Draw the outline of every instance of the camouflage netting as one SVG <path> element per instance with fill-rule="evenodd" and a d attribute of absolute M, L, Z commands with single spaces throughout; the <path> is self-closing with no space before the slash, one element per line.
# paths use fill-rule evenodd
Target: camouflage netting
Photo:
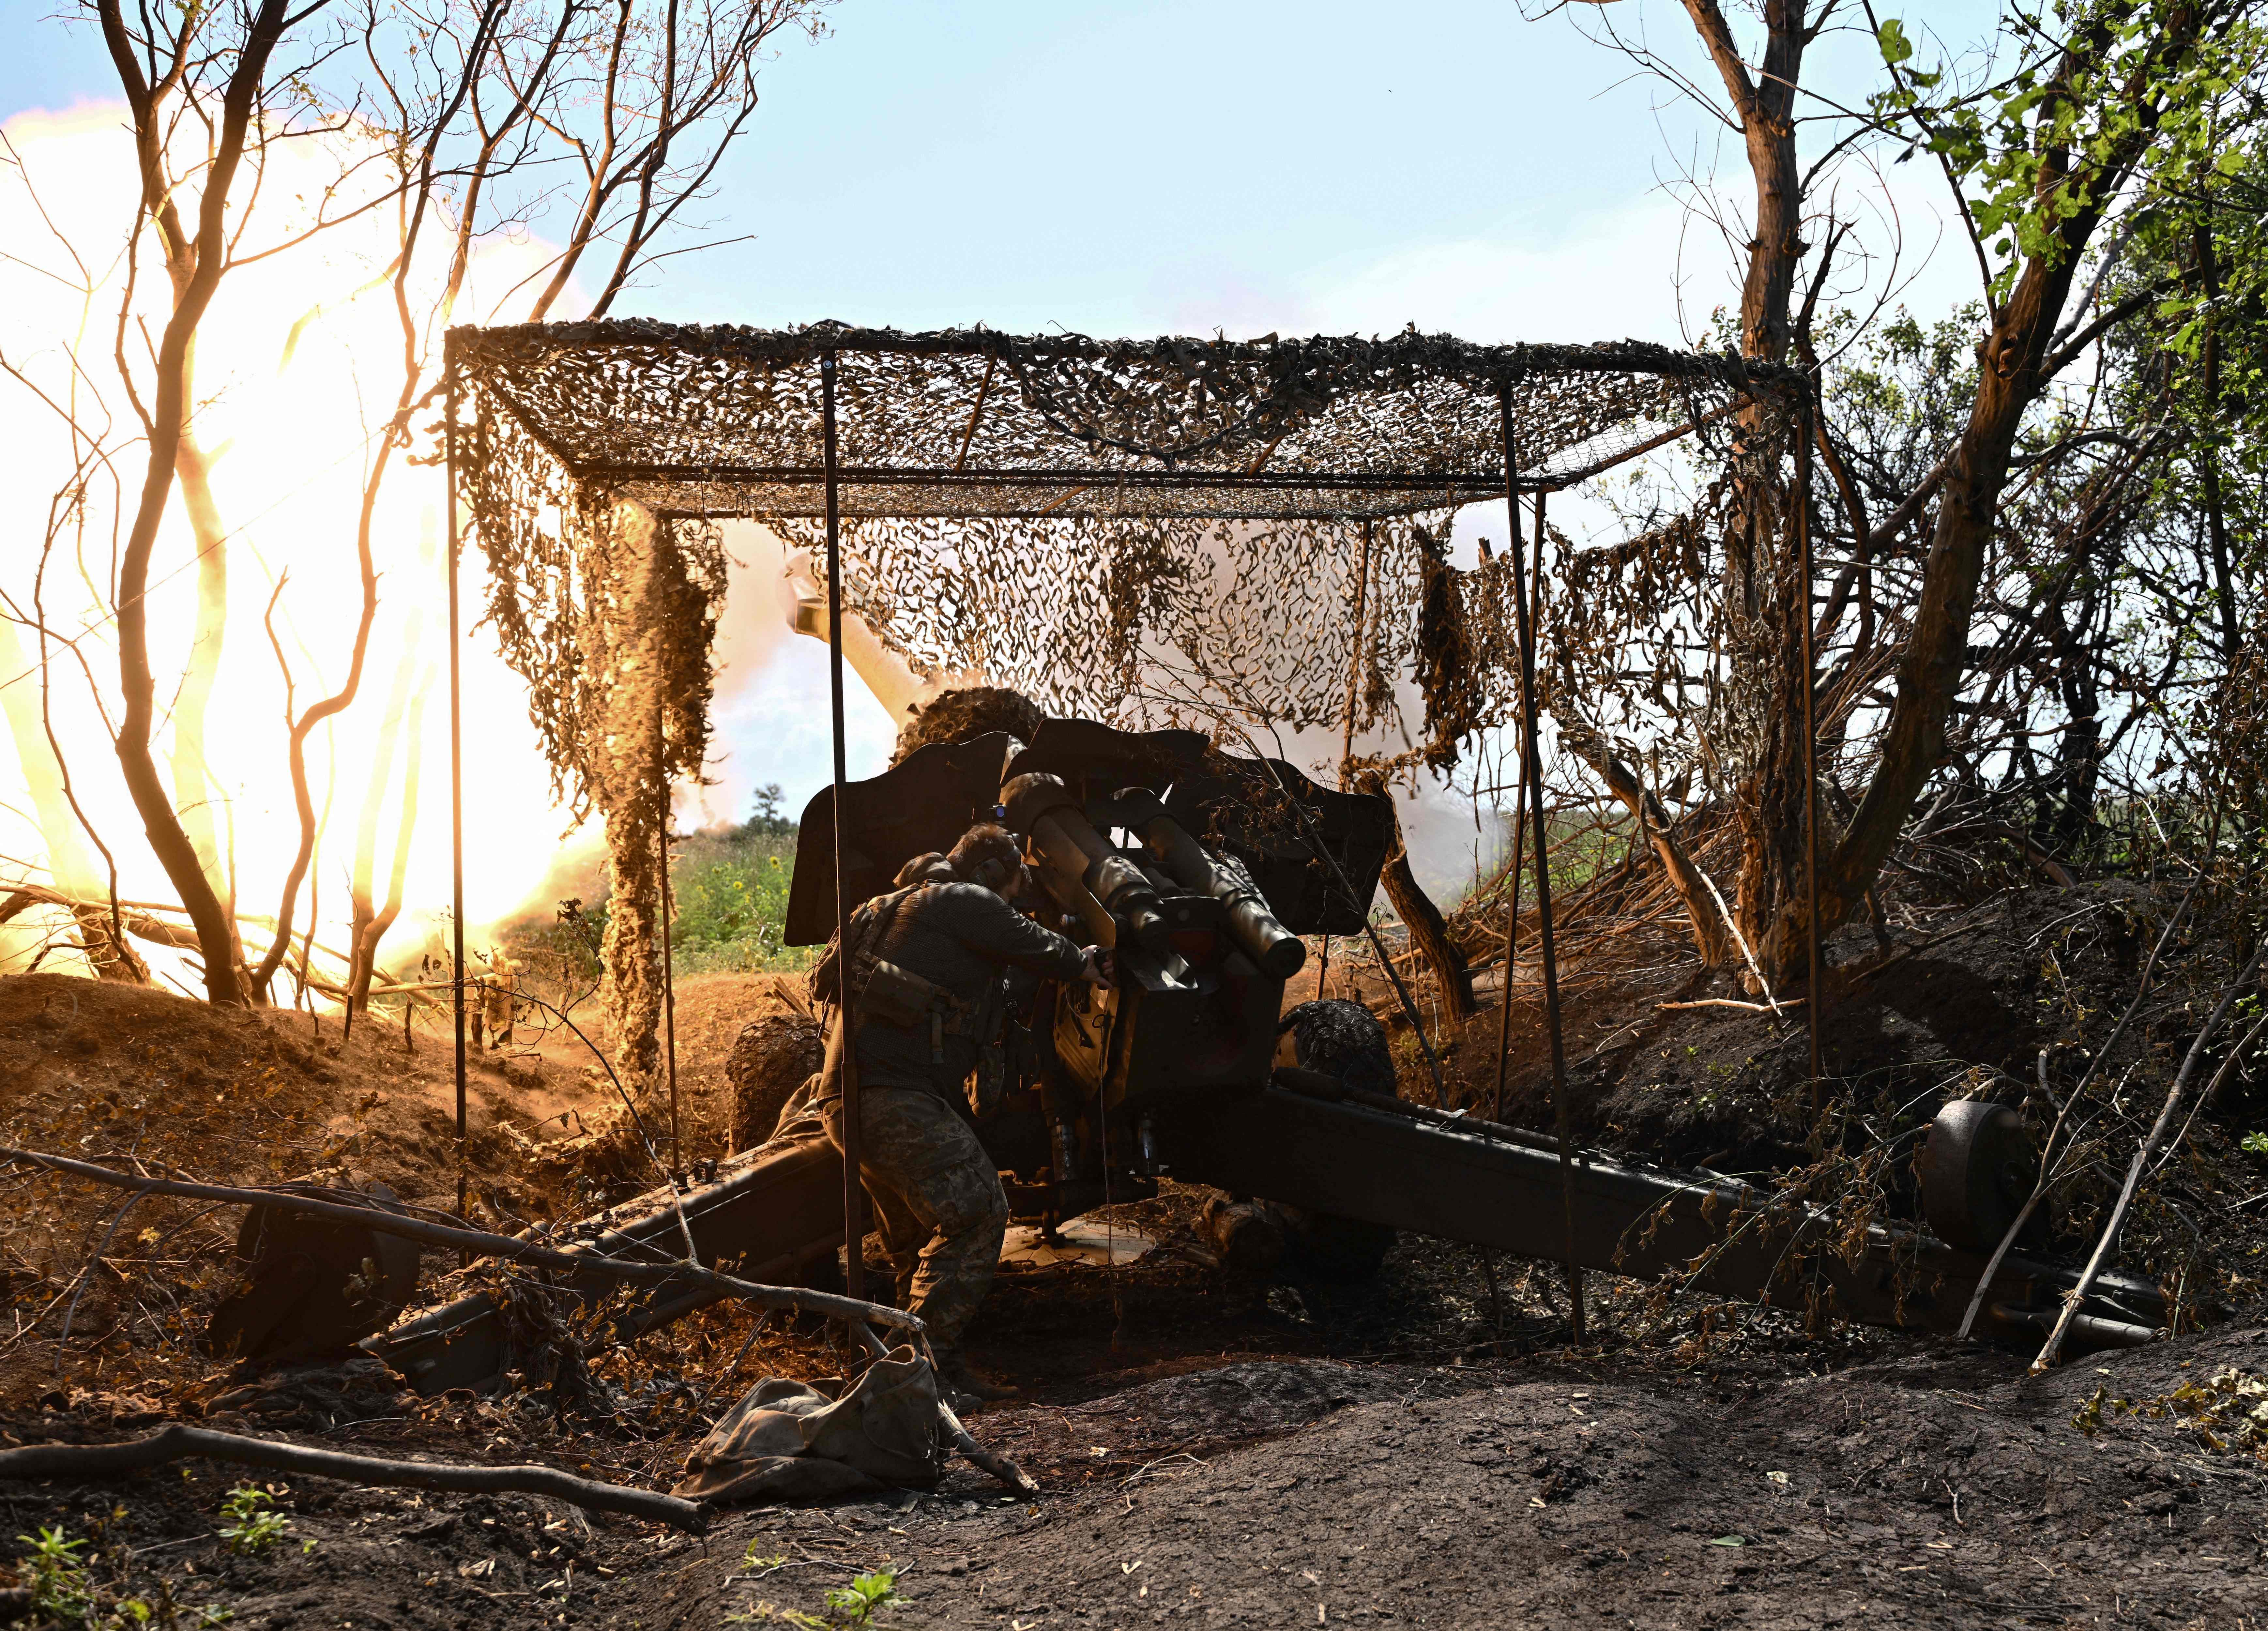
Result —
<path fill-rule="evenodd" d="M 1482 347 L 1440 336 L 1104 343 L 1071 335 L 1018 338 L 982 329 L 916 335 L 827 325 L 777 332 L 624 321 L 456 330 L 449 338 L 470 408 L 460 466 L 494 584 L 490 609 L 511 659 L 535 686 L 535 718 L 567 793 L 588 796 L 581 741 L 592 714 L 576 643 L 576 560 L 592 521 L 621 499 L 649 509 L 689 554 L 714 548 L 715 520 L 755 519 L 805 548 L 823 544 L 822 358 L 835 357 L 846 600 L 921 673 L 980 674 L 1055 711 L 1135 723 L 1198 722 L 1226 709 L 1286 726 L 1344 722 L 1351 696 L 1359 726 L 1391 707 L 1395 678 L 1428 674 L 1427 757 L 1454 757 L 1455 740 L 1507 717 L 1515 672 L 1502 558 L 1466 574 L 1441 565 L 1450 517 L 1463 504 L 1503 502 L 1506 483 L 1501 400 L 1509 400 L 1522 491 L 1563 488 L 1723 417 L 1778 376 L 1734 359 L 1641 344 Z"/>

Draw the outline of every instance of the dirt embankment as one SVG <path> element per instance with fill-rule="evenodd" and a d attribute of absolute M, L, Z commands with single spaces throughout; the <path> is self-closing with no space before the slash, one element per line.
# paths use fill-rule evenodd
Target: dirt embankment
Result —
<path fill-rule="evenodd" d="M 232 1614 L 233 1625 L 701 1627 L 831 1622 L 828 1598 L 858 1576 L 889 1570 L 902 1599 L 874 1623 L 940 1627 L 1380 1625 L 2071 1627 L 2135 1624 L 2231 1628 L 2252 1623 L 2268 1585 L 2268 1472 L 2254 1458 L 2214 1452 L 2177 1422 L 2099 1410 L 2095 1398 L 2160 1398 L 2229 1367 L 2268 1367 L 2268 1331 L 2250 1328 L 2110 1357 L 2029 1382 L 2007 1357 L 1911 1347 L 1822 1375 L 1740 1362 L 1692 1373 L 1567 1356 L 1485 1370 L 1262 1359 L 1137 1384 L 1094 1399 L 1003 1406 L 979 1417 L 980 1430 L 1042 1472 L 1048 1493 L 1027 1505 L 960 1468 L 938 1490 L 816 1509 L 729 1512 L 700 1540 L 516 1497 L 472 1499 L 362 1490 L 311 1480 L 276 1487 L 291 1529 L 258 1556 L 234 1555 L 215 1540 L 231 1476 L 210 1467 L 17 1494 L 12 1515 L 99 1539 L 93 1577 L 108 1591 Z M 415 1425 L 367 1423 L 323 1442 L 501 1459 L 515 1429 L 510 1412 L 458 1405 Z M 13 1434 L 64 1425 L 13 1419 Z"/>
<path fill-rule="evenodd" d="M 99 1591 L 229 1612 L 238 1625 L 702 1627 L 828 1616 L 827 1593 L 875 1568 L 899 1571 L 881 1626 L 1407 1625 L 2243 1625 L 2257 1617 L 2268 1578 L 2268 1466 L 2223 1416 L 2213 1444 L 2182 1413 L 2268 1371 L 2257 1295 L 2204 1334 L 2081 1362 L 2032 1382 L 2011 1357 L 1870 1331 L 1807 1335 L 1797 1322 L 1594 1278 L 1590 1347 L 1571 1348 L 1556 1271 L 1456 1246 L 1405 1238 L 1373 1280 L 1227 1275 L 1189 1228 L 1196 1196 L 1172 1189 L 1126 1214 L 1162 1243 L 1131 1269 L 1005 1273 L 969 1341 L 980 1367 L 1026 1390 L 973 1425 L 1042 1476 L 1041 1501 L 1014 1504 L 964 1466 L 938 1491 L 816 1510 L 727 1514 L 704 1543 L 521 1499 L 456 1500 L 298 1480 L 274 1499 L 292 1521 L 288 1541 L 245 1557 L 216 1540 L 231 1474 L 217 1468 L 0 1492 L 16 1533 L 50 1524 L 90 1540 Z M 541 1395 L 415 1401 L 375 1376 L 249 1402 L 186 1343 L 233 1222 L 145 1202 L 87 1280 L 72 1339 L 0 1345 L 0 1435 L 107 1438 L 173 1414 L 372 1453 L 554 1463 L 647 1486 L 670 1482 L 703 1425 L 759 1369 L 818 1376 L 841 1363 L 815 1330 L 774 1327 L 734 1382 L 711 1394 L 747 1332 L 733 1310 L 695 1316 L 612 1369 L 613 1414 L 559 1420 Z M 305 1015 L 225 1014 L 159 993 L 40 976 L 0 983 L 5 1140 L 248 1179 L 336 1170 L 445 1205 L 454 1201 L 453 1093 L 442 1038 L 313 1028 Z M 2057 1078 L 2128 1000 L 2155 906 L 2102 889 L 2032 891 L 1904 934 L 1894 963 L 1861 931 L 1835 942 L 1825 1050 L 1850 1095 L 1920 1121 L 1977 1071 L 2021 1081 L 2047 1047 Z M 1749 999 L 1732 979 L 1674 964 L 1674 948 L 1627 967 L 1573 971 L 1566 1025 L 1577 1127 L 1619 1148 L 1740 1171 L 1808 1153 L 1808 1036 L 1798 1017 L 1661 1003 Z M 472 1094 L 475 1192 L 502 1209 L 549 1205 L 522 1151 L 595 1115 L 612 1090 L 556 1035 L 517 1061 L 480 1060 Z M 35 1223 L 0 1244 L 12 1299 L 30 1315 L 69 1288 L 120 1198 L 22 1182 L 4 1192 Z M 721 1136 L 730 1042 L 766 1000 L 752 977 L 710 976 L 679 988 L 680 1093 L 690 1155 Z M 2183 1177 L 2235 1254 L 2259 1245 L 2224 1177 L 2268 1191 L 2268 1161 L 2232 1149 L 2248 1109 L 2240 1081 L 2198 1132 L 2223 1165 Z M 2194 998 L 2222 977 L 2213 946 L 2196 945 L 2144 1010 L 2112 1066 L 2158 1069 L 2194 1029 Z M 1550 1121 L 1540 1001 L 1527 979 L 1515 983 L 1506 1118 Z M 1453 1102 L 1493 1097 L 1498 1009 L 1447 1039 Z"/>

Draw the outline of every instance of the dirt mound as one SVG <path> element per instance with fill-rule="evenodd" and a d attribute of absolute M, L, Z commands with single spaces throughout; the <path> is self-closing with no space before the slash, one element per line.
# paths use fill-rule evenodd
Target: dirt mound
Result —
<path fill-rule="evenodd" d="M 528 1498 L 413 1494 L 295 1477 L 276 1502 L 290 1530 L 254 1554 L 225 1552 L 212 1535 L 236 1471 L 203 1465 L 18 1493 L 18 1522 L 97 1538 L 89 1579 L 113 1599 L 167 1592 L 184 1608 L 389 1627 L 504 1624 L 515 1614 L 586 1625 L 768 1623 L 824 1611 L 826 1593 L 873 1569 L 894 1570 L 906 1622 L 947 1628 L 1066 1624 L 1825 1626 L 2244 1623 L 2268 1578 L 2261 1542 L 2268 1472 L 2248 1456 L 2214 1451 L 2178 1419 L 2117 1409 L 2116 1399 L 2155 1400 L 2224 1369 L 2268 1369 L 2268 1332 L 2250 1329 L 2120 1354 L 2032 1381 L 2008 1358 L 1920 1345 L 1826 1374 L 1676 1373 L 1541 1363 L 1487 1372 L 1252 1362 L 1146 1383 L 1105 1401 L 989 1411 L 977 1429 L 1041 1468 L 1047 1492 L 1035 1503 L 1005 1502 L 982 1475 L 956 1465 L 939 1490 L 814 1509 L 725 1511 L 705 1542 Z M 512 1406 L 438 1399 L 319 1435 L 328 1448 L 462 1459 L 468 1438 L 580 1460 L 593 1475 L 652 1483 L 674 1466 L 668 1450 L 558 1431 Z M 16 1437 L 107 1437 L 51 1411 L 0 1421 Z"/>
<path fill-rule="evenodd" d="M 0 977 L 0 1074 L 13 1089 L 0 1107 L 0 1136 L 20 1147 L 165 1159 L 215 1181 L 261 1182 L 331 1169 L 387 1185 L 409 1200 L 453 1200 L 456 1167 L 453 1070 L 449 1041 L 422 1026 L 407 1044 L 400 1028 L 364 1022 L 349 1041 L 336 1019 L 282 1011 L 219 1008 L 158 990 L 46 974 Z M 499 1130 L 508 1121 L 533 1136 L 556 1133 L 593 1095 L 566 1052 L 526 1050 L 514 1054 L 475 1054 L 468 1074 L 468 1132 L 475 1179 L 503 1180 L 517 1164 L 511 1141 Z"/>
<path fill-rule="evenodd" d="M 737 1147 L 732 1143 L 733 1090 L 727 1071 L 736 1041 L 751 1023 L 773 1015 L 808 1011 L 806 977 L 800 973 L 718 972 L 679 978 L 674 988 L 677 1074 L 687 1160 L 723 1156 Z"/>
<path fill-rule="evenodd" d="M 1910 1347 L 1888 1360 L 1823 1375 L 1652 1376 L 1609 1368 L 1525 1368 L 1491 1377 L 1452 1371 L 1251 1364 L 1172 1379 L 1074 1412 L 991 1411 L 981 1421 L 995 1438 L 1035 1418 L 1030 1439 L 1088 1440 L 1083 1469 L 1069 1456 L 1035 1507 L 1004 1506 L 959 1470 L 937 1498 L 732 1518 L 724 1544 L 754 1557 L 826 1557 L 829 1567 L 765 1574 L 718 1566 L 625 1585 L 614 1612 L 707 1615 L 810 1611 L 850 1571 L 887 1565 L 928 1627 L 1078 1623 L 1749 1626 L 2074 1624 L 2124 1617 L 2188 1625 L 2237 1625 L 2268 1577 L 2260 1544 L 2268 1472 L 2247 1456 L 2213 1453 L 2176 1421 L 2123 1414 L 2095 1428 L 2095 1391 L 2156 1397 L 2222 1367 L 2268 1368 L 2268 1332 L 2250 1331 L 2132 1352 L 2028 1382 L 2016 1361 L 1979 1353 Z"/>
<path fill-rule="evenodd" d="M 452 1045 L 422 1024 L 406 1039 L 397 1020 L 359 1025 L 350 1040 L 336 1019 L 283 1011 L 219 1008 L 161 990 L 42 973 L 0 978 L 0 1143 L 120 1165 L 130 1161 L 211 1182 L 262 1184 L 288 1179 L 386 1185 L 406 1200 L 454 1209 L 459 1170 Z M 151 1386 L 188 1383 L 210 1367 L 195 1345 L 216 1301 L 235 1286 L 236 1211 L 150 1197 L 122 1214 L 122 1192 L 44 1177 L 11 1178 L 5 1188 L 15 1226 L 0 1246 L 0 1286 L 44 1338 L 57 1336 L 68 1312 L 72 1345 L 63 1354 L 20 1341 L 0 1350 L 0 1401 L 54 1388 L 86 1370 L 116 1387 L 122 1362 L 148 1371 Z M 465 1174 L 475 1221 L 514 1228 L 555 1204 L 524 1161 L 527 1150 L 576 1127 L 612 1090 L 589 1080 L 579 1044 L 558 1032 L 514 1053 L 475 1053 L 469 1062 Z M 428 1254 L 427 1279 L 455 1264 L 453 1254 Z"/>
<path fill-rule="evenodd" d="M 2132 994 L 2136 968 L 2175 902 L 2128 882 L 2015 890 L 1938 917 L 1926 931 L 1902 933 L 1887 950 L 1863 927 L 1845 928 L 1822 948 L 1828 973 L 1822 1056 L 1840 1092 L 1907 1106 L 1906 1115 L 1926 1122 L 1946 1096 L 1966 1096 L 1969 1069 L 2029 1079 L 2042 1045 L 2067 1046 L 2073 1015 L 2086 1015 L 2098 1037 Z M 1562 983 L 1571 1118 L 1579 1138 L 1664 1163 L 1749 1171 L 1802 1161 L 1814 1124 L 1808 1085 L 1808 1024 L 1797 992 L 1778 1015 L 1742 988 L 1737 974 L 1681 962 L 1656 969 L 1594 973 L 1575 966 Z M 1548 1043 L 1540 985 L 1524 959 L 1513 1001 L 1504 1118 L 1522 1125 L 1551 1125 Z M 2159 994 L 2122 1047 L 2119 1064 L 2163 1045 L 2181 1030 L 2190 999 L 2226 975 L 2217 946 L 2170 948 Z M 1488 1105 L 1494 1100 L 1499 1011 L 1493 1006 L 1447 1037 L 1448 1096 L 1454 1103 Z M 1403 1058 L 1405 1089 L 1432 1098 L 1420 1063 Z"/>

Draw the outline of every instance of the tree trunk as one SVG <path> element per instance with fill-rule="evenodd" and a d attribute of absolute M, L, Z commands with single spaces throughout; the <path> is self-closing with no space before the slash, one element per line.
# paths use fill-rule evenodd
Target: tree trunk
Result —
<path fill-rule="evenodd" d="M 2042 366 L 2049 337 L 2066 298 L 2078 246 L 2070 254 L 2029 262 L 1984 345 L 1977 397 L 1945 478 L 1912 631 L 1897 671 L 1897 685 L 1876 771 L 1831 860 L 1822 856 L 1819 887 L 1822 934 L 1840 925 L 1855 908 L 1898 838 L 1911 805 L 1944 756 L 1947 722 L 1962 681 L 1977 592 L 2022 414 L 2047 382 Z M 1801 951 L 1800 912 L 1774 920 L 1773 955 L 1783 962 Z"/>
<path fill-rule="evenodd" d="M 221 861 L 214 817 L 214 789 L 206 748 L 206 715 L 224 646 L 228 613 L 227 535 L 210 485 L 210 461 L 190 426 L 184 426 L 175 461 L 177 479 L 196 552 L 197 616 L 189 657 L 172 711 L 173 795 L 186 831 L 233 924 L 235 905 Z M 192 346 L 185 383 L 194 384 L 195 350 Z M 243 962 L 239 941 L 235 959 Z"/>
<path fill-rule="evenodd" d="M 285 880 L 276 915 L 276 936 L 252 978 L 253 992 L 261 1002 L 269 1001 L 273 979 L 288 951 L 298 889 L 311 865 L 319 830 L 306 776 L 306 742 L 318 725 L 350 707 L 358 694 L 378 604 L 378 580 L 372 546 L 375 506 L 396 439 L 392 432 L 379 438 L 364 485 L 358 513 L 356 538 L 361 593 L 359 616 L 350 653 L 350 668 L 338 691 L 313 704 L 291 726 L 287 747 L 288 764 L 300 831 L 298 847 Z M 312 935 L 315 907 L 311 898 L 309 932 Z"/>
<path fill-rule="evenodd" d="M 247 994 L 237 970 L 233 926 L 182 826 L 151 751 L 156 682 L 150 663 L 146 601 L 152 553 L 172 491 L 188 407 L 187 386 L 191 345 L 225 269 L 230 197 L 268 64 L 289 18 L 284 0 L 260 0 L 228 78 L 210 159 L 203 172 L 193 273 L 181 284 L 158 350 L 148 423 L 148 455 L 144 476 L 118 565 L 116 623 L 123 703 L 115 746 L 124 779 L 151 847 L 195 925 L 208 997 L 217 1004 L 243 1004 Z M 140 208 L 175 243 L 184 242 L 165 173 L 161 114 L 123 22 L 119 0 L 99 0 L 102 33 L 132 109 L 143 189 Z"/>
<path fill-rule="evenodd" d="M 372 918 L 351 951 L 354 974 L 349 984 L 349 1005 L 355 1011 L 366 1011 L 378 948 L 401 911 L 407 869 L 416 820 L 421 788 L 423 720 L 431 669 L 410 701 L 402 793 L 386 900 Z"/>
<path fill-rule="evenodd" d="M 419 618 L 413 611 L 381 720 L 357 821 L 355 847 L 350 876 L 350 918 L 348 1021 L 364 1009 L 375 941 L 371 933 L 375 924 L 374 879 L 378 829 L 415 672 Z"/>
<path fill-rule="evenodd" d="M 1444 917 L 1416 880 L 1410 866 L 1397 810 L 1391 850 L 1380 879 L 1395 910 L 1410 933 L 1412 946 L 1422 955 L 1432 972 L 1445 1008 L 1454 1019 L 1467 1019 L 1477 1011 L 1469 970 L 1462 956 L 1449 938 Z M 1373 774 L 1365 779 L 1365 790 L 1386 797 L 1383 779 Z"/>
<path fill-rule="evenodd" d="M 1805 767 L 1800 625 L 1795 620 L 1810 616 L 1811 585 L 1796 581 L 1787 489 L 1781 473 L 1779 419 L 1794 405 L 1753 402 L 1738 416 L 1742 448 L 1727 539 L 1725 608 L 1735 642 L 1735 688 L 1742 694 L 1754 734 L 1742 744 L 1747 763 L 1733 806 L 1743 844 L 1734 909 L 1769 978 L 1777 985 L 1789 966 L 1764 956 L 1765 927 L 1805 902 Z M 1749 70 L 1715 0 L 1686 0 L 1686 9 L 1718 69 L 1742 131 L 1753 182 L 1752 235 L 1741 300 L 1743 357 L 1775 365 L 1787 362 L 1793 343 L 1793 308 L 1797 268 L 1808 247 L 1799 239 L 1804 199 L 1793 114 L 1807 39 L 1804 0 L 1764 0 L 1766 43 L 1759 72 Z M 1697 937 L 1714 919 L 1696 911 Z"/>
<path fill-rule="evenodd" d="M 1560 745 L 1581 756 L 1637 821 L 1688 915 L 1703 964 L 1709 967 L 1732 966 L 1740 961 L 1738 950 L 1715 900 L 1676 836 L 1667 812 L 1653 792 L 1643 786 L 1635 772 L 1616 757 L 1595 732 L 1574 719 L 1571 709 L 1558 709 Z"/>

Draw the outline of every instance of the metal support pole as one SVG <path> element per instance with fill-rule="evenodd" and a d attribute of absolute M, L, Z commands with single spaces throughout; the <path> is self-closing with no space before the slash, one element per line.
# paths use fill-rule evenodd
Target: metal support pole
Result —
<path fill-rule="evenodd" d="M 681 1174 L 686 1167 L 682 1148 L 674 1030 L 674 953 L 671 942 L 673 907 L 670 872 L 671 790 L 664 760 L 659 791 L 660 812 L 659 828 L 660 925 L 664 959 L 664 1007 L 666 1074 L 669 1098 L 672 1175 Z"/>
<path fill-rule="evenodd" d="M 1548 871 L 1548 847 L 1538 742 L 1534 626 L 1527 594 L 1516 591 L 1514 595 L 1520 659 L 1523 766 L 1535 868 L 1539 938 L 1550 1049 L 1555 1124 L 1562 1181 L 1572 1337 L 1578 1344 L 1586 1339 L 1583 1273 L 1576 1253 L 1575 1201 L 1564 1047 L 1556 964 L 1556 948 Z M 1510 547 L 1515 586 L 1525 574 L 1518 497 L 1517 447 L 1509 383 L 1498 387 Z"/>
<path fill-rule="evenodd" d="M 452 842 L 453 923 L 452 992 L 454 1028 L 454 1077 L 458 1174 L 457 1215 L 468 1219 L 467 1028 L 465 1005 L 465 934 L 460 646 L 459 578 L 460 538 L 458 497 L 457 428 L 460 388 L 453 345 L 444 363 L 447 372 L 445 415 L 446 511 L 446 531 Z"/>
<path fill-rule="evenodd" d="M 1507 904 L 1499 1023 L 1499 1050 L 1491 1116 L 1502 1122 L 1508 1063 L 1511 997 L 1515 965 L 1516 936 L 1525 852 L 1528 761 L 1523 745 L 1516 782 L 1513 846 L 1510 869 L 1510 891 Z M 1528 616 L 1534 618 L 1540 596 L 1541 545 L 1543 535 L 1545 494 L 1540 489 L 1535 496 L 1538 546 L 1529 585 L 1521 584 L 1517 553 L 1513 556 L 1513 587 L 1515 598 L 1524 597 Z"/>
<path fill-rule="evenodd" d="M 839 1002 L 837 1018 L 841 1062 L 839 1122 L 843 1144 L 846 1295 L 864 1299 L 863 1244 L 865 1232 L 861 1160 L 860 1104 L 857 1069 L 856 989 L 851 977 L 849 924 L 851 910 L 844 860 L 847 854 L 845 805 L 847 782 L 842 629 L 843 612 L 836 392 L 837 356 L 831 350 L 821 356 L 821 384 L 833 775 L 833 840 Z"/>
<path fill-rule="evenodd" d="M 1803 670 L 1802 713 L 1806 832 L 1807 906 L 1808 951 L 1808 1000 L 1806 1005 L 1809 1034 L 1809 1061 L 1814 1107 L 1818 1109 L 1822 1095 L 1822 1009 L 1824 999 L 1819 912 L 1816 732 L 1815 716 L 1816 674 L 1813 598 L 1814 567 L 1809 513 L 1811 475 L 1811 402 L 1808 389 L 1797 412 L 1796 534 L 1801 590 L 1796 602 L 1800 621 Z"/>
<path fill-rule="evenodd" d="M 1337 783 L 1340 791 L 1345 790 L 1359 703 L 1359 692 L 1368 577 L 1372 550 L 1372 522 L 1367 518 L 1361 522 L 1360 543 L 1355 584 L 1355 597 L 1342 754 Z M 1331 936 L 1328 933 L 1323 936 L 1317 985 L 1317 1000 L 1326 998 Z M 1364 911 L 1366 904 L 1358 903 L 1358 911 Z"/>

